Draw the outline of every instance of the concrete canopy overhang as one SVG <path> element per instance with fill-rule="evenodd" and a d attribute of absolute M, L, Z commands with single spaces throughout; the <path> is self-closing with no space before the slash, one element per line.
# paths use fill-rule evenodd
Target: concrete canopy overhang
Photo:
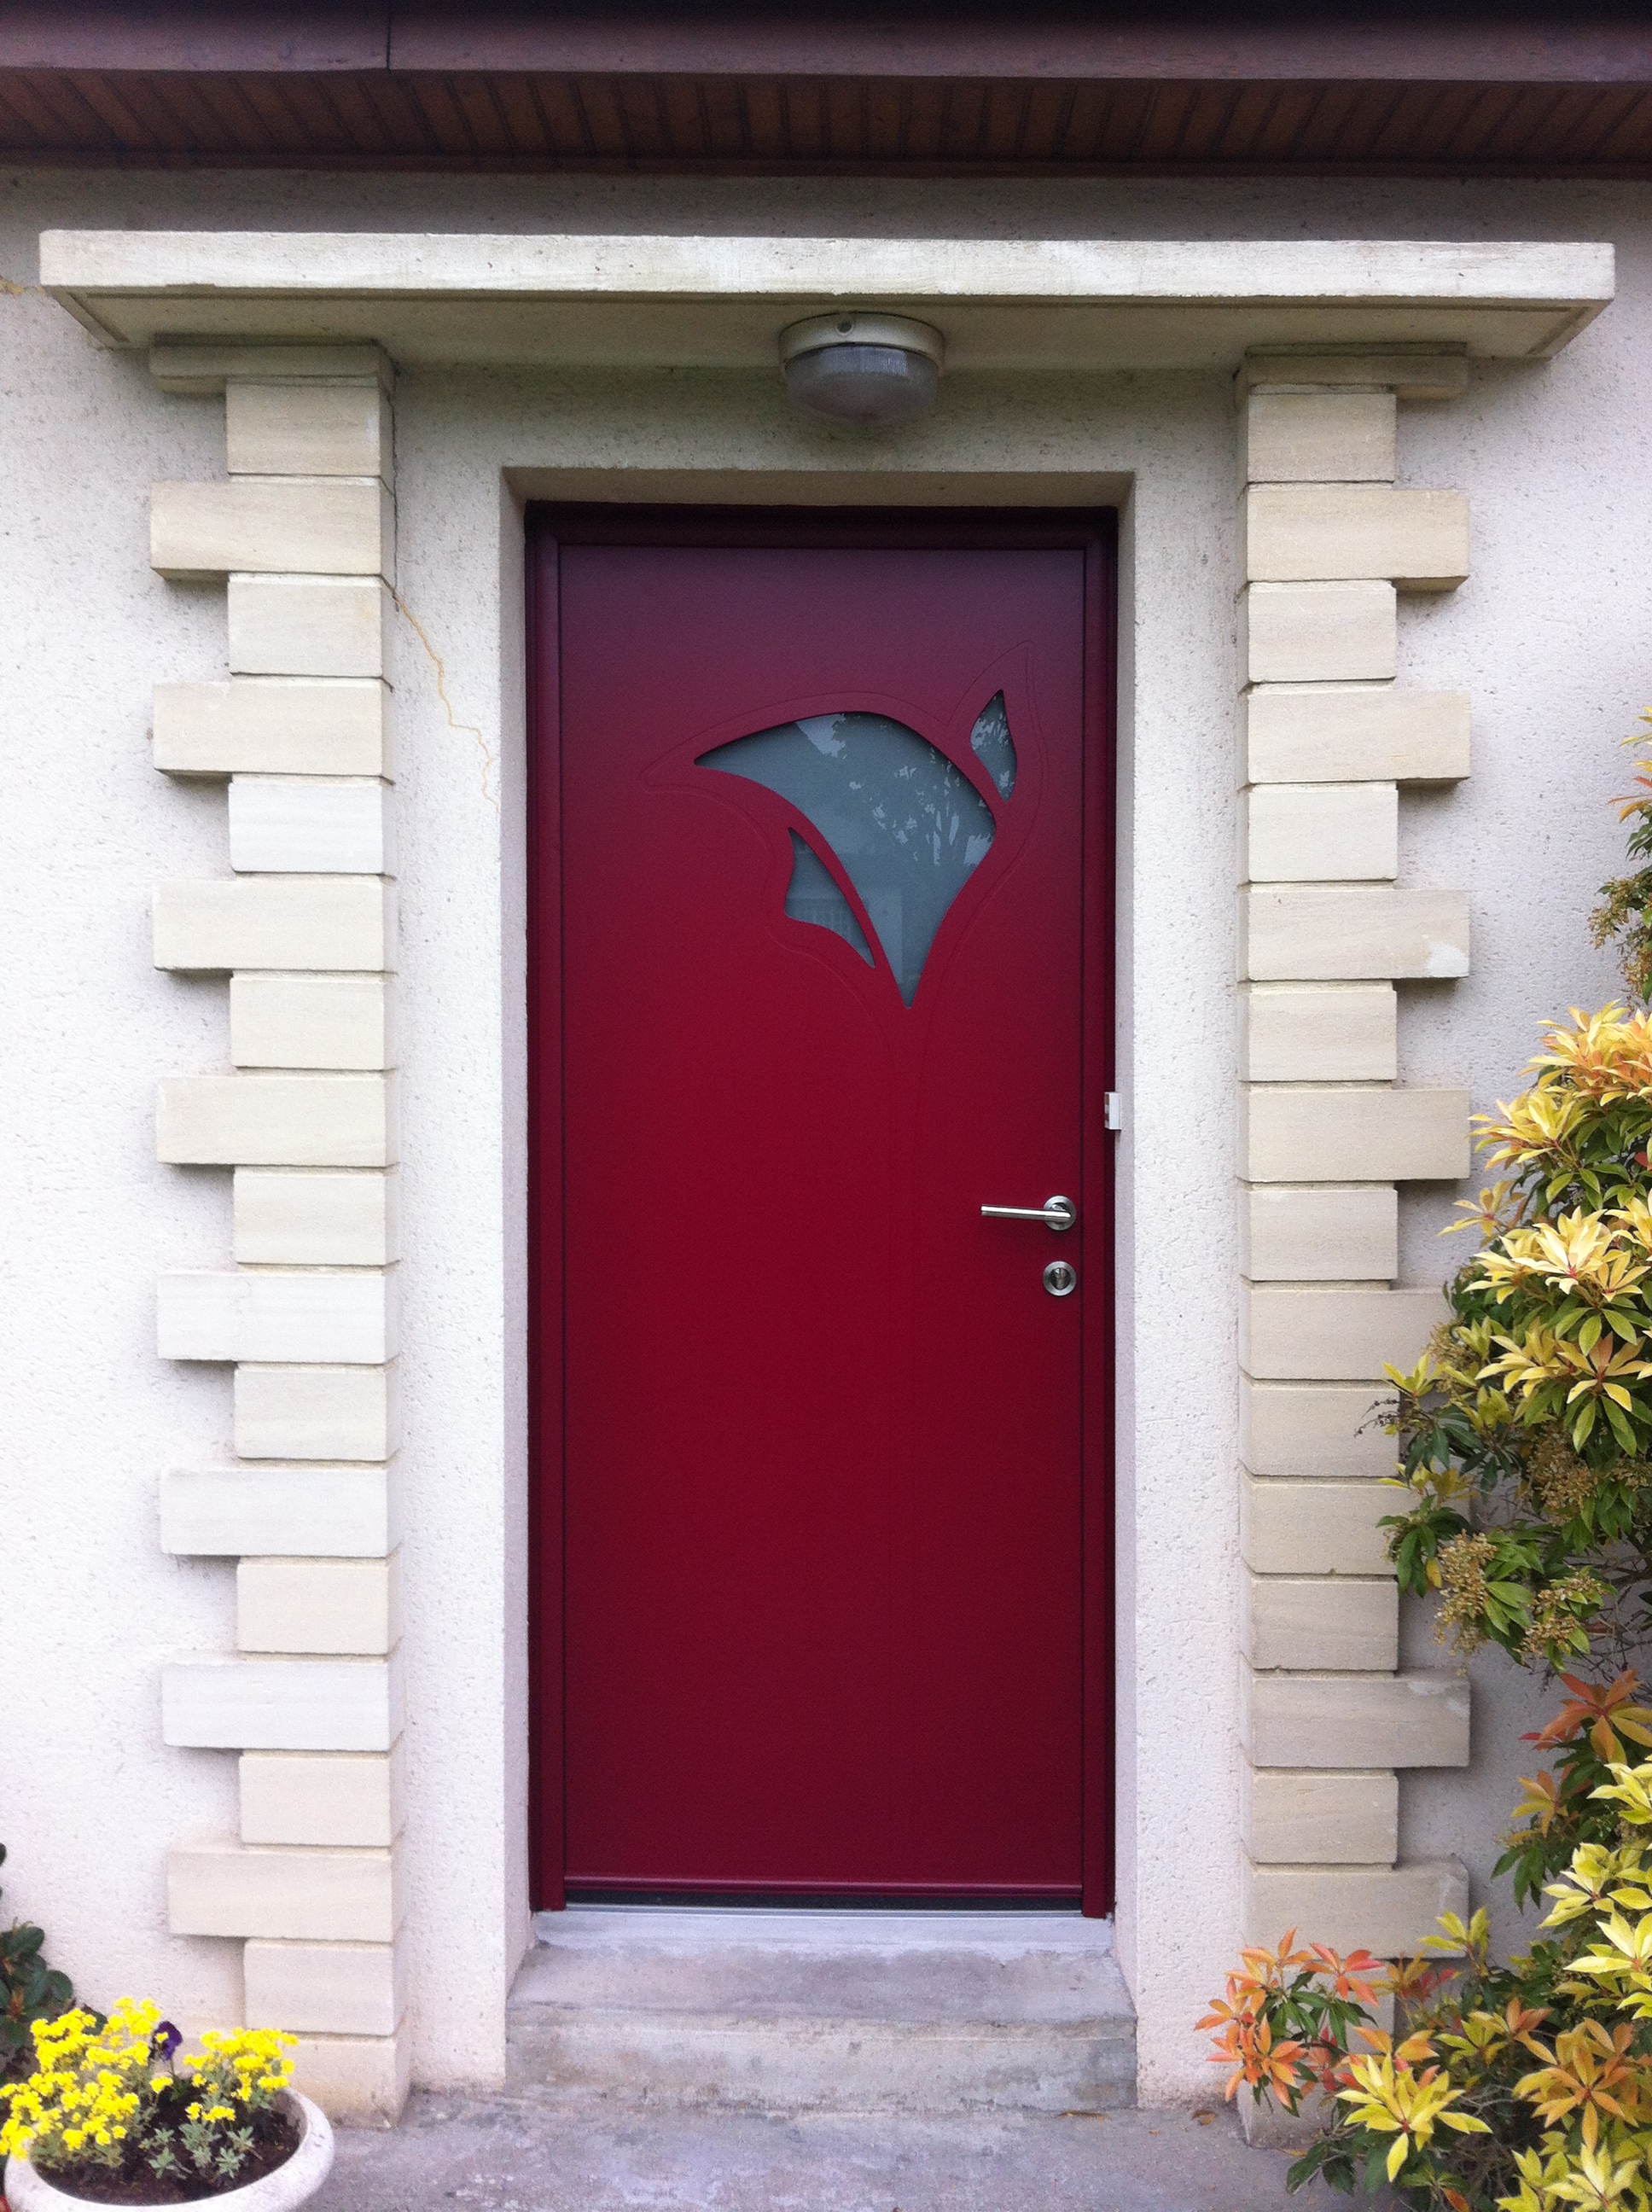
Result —
<path fill-rule="evenodd" d="M 950 371 L 1090 371 L 1233 367 L 1253 349 L 1408 347 L 1514 359 L 1547 359 L 1598 314 L 1614 295 L 1614 252 L 1607 244 L 1364 240 L 1130 240 L 53 230 L 40 238 L 41 285 L 105 343 L 119 349 L 222 343 L 375 343 L 404 364 L 752 369 L 774 368 L 779 332 L 791 322 L 844 305 L 920 313 L 944 328 Z"/>

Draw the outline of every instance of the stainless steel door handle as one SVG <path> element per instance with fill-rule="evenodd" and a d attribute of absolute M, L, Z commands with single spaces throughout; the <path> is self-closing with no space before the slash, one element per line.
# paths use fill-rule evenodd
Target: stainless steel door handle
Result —
<path fill-rule="evenodd" d="M 1040 1207 L 982 1206 L 981 1211 L 984 1218 L 1029 1220 L 1042 1222 L 1054 1232 L 1066 1231 L 1074 1225 L 1077 1218 L 1077 1208 L 1073 1202 L 1065 1196 L 1056 1195 L 1050 1198 Z"/>

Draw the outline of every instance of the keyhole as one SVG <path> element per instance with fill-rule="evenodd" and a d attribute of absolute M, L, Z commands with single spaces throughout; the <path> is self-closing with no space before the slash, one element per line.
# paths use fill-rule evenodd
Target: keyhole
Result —
<path fill-rule="evenodd" d="M 1047 1264 L 1042 1272 L 1043 1285 L 1048 1293 L 1054 1297 L 1064 1297 L 1072 1294 L 1077 1285 L 1076 1269 L 1066 1261 L 1055 1261 Z"/>

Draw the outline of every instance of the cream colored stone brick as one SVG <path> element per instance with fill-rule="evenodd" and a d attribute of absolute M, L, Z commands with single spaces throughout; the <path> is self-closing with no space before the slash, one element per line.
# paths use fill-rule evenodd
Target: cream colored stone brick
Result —
<path fill-rule="evenodd" d="M 372 1366 L 259 1365 L 243 1363 L 235 1367 L 234 1388 L 234 1449 L 246 1459 L 374 1462 L 390 1458 L 400 1444 L 398 1361 Z"/>
<path fill-rule="evenodd" d="M 1257 1674 L 1242 1668 L 1242 1741 L 1254 1765 L 1337 1769 L 1353 1767 L 1458 1767 L 1468 1764 L 1470 1692 L 1467 1680 L 1452 1674 L 1422 1672 L 1394 1675 L 1348 1674 Z"/>
<path fill-rule="evenodd" d="M 392 1652 L 387 1658 L 210 1658 L 175 1661 L 162 1668 L 162 1734 L 165 1743 L 178 1747 L 250 1749 L 386 1751 L 402 1731 L 404 1719 L 400 1656 Z"/>
<path fill-rule="evenodd" d="M 1242 1627 L 1242 1654 L 1258 1669 L 1284 1668 L 1389 1673 L 1398 1666 L 1399 1599 L 1395 1580 L 1262 1576 L 1247 1573 Z"/>
<path fill-rule="evenodd" d="M 230 1839 L 180 1844 L 167 1856 L 169 1925 L 173 1934 L 321 1942 L 392 1942 L 400 1925 L 404 1909 L 399 1845 L 383 1850 L 300 1850 L 246 1845 Z"/>
<path fill-rule="evenodd" d="M 376 1071 L 396 1065 L 392 990 L 389 977 L 373 975 L 281 975 L 254 971 L 233 975 L 230 988 L 230 1057 L 240 1067 Z"/>
<path fill-rule="evenodd" d="M 163 1550 L 174 1556 L 232 1557 L 258 1555 L 378 1558 L 386 1555 L 401 1539 L 399 1485 L 393 1461 L 386 1466 L 329 1465 L 168 1470 L 161 1479 L 161 1539 Z"/>
<path fill-rule="evenodd" d="M 392 1359 L 399 1347 L 396 1277 L 394 1270 L 278 1273 L 263 1269 L 234 1273 L 179 1271 L 159 1278 L 157 1346 L 161 1358 L 215 1361 L 295 1362 L 323 1364 L 371 1364 Z"/>
<path fill-rule="evenodd" d="M 1382 1479 L 1259 1478 L 1246 1472 L 1241 1479 L 1241 1554 L 1247 1565 L 1259 1575 L 1292 1577 L 1394 1577 L 1383 1520 L 1399 1510 L 1395 1494 Z M 1357 1418 L 1372 1421 L 1375 1386 L 1364 1386 Z M 1382 1436 L 1382 1475 L 1392 1471 L 1394 1452 L 1393 1440 Z"/>
<path fill-rule="evenodd" d="M 157 684 L 153 705 L 154 758 L 156 769 L 178 775 L 224 776 L 242 774 L 391 777 L 393 772 L 387 688 L 380 681 L 237 678 L 228 682 Z"/>
<path fill-rule="evenodd" d="M 392 477 L 392 438 L 390 399 L 375 378 L 370 382 L 349 384 L 228 382 L 225 395 L 228 469 L 231 476 L 380 477 L 388 483 Z"/>
<path fill-rule="evenodd" d="M 157 968 L 213 972 L 240 969 L 381 971 L 394 965 L 395 886 L 380 878 L 332 875 L 296 875 L 276 878 L 247 877 L 159 884 L 154 897 L 154 959 Z"/>
<path fill-rule="evenodd" d="M 374 1074 L 294 1073 L 165 1078 L 158 1086 L 157 1157 L 170 1164 L 264 1166 L 381 1168 L 394 1163 L 398 1148 L 395 1078 Z"/>
<path fill-rule="evenodd" d="M 378 1754 L 246 1752 L 239 1759 L 240 1840 L 246 1844 L 325 1845 L 388 1849 L 402 1831 L 405 1816 L 405 1776 L 402 1740 L 386 1753 Z"/>
<path fill-rule="evenodd" d="M 1239 392 L 1314 388 L 1385 390 L 1405 400 L 1442 400 L 1459 397 L 1468 389 L 1468 363 L 1464 348 L 1430 349 L 1421 345 L 1316 351 L 1309 346 L 1255 349 L 1247 354 L 1239 374 Z"/>
<path fill-rule="evenodd" d="M 243 1265 L 369 1267 L 386 1265 L 400 1258 L 398 1171 L 265 1170 L 238 1167 L 234 1180 L 234 1257 Z"/>
<path fill-rule="evenodd" d="M 301 2036 L 294 2053 L 295 2086 L 335 2119 L 359 2125 L 394 2126 L 405 2104 L 410 2087 L 410 2048 L 405 2030 L 393 2038 L 369 2039 Z"/>
<path fill-rule="evenodd" d="M 1244 1465 L 1259 1475 L 1291 1480 L 1332 1477 L 1386 1478 L 1394 1471 L 1394 1446 L 1370 1418 L 1376 1394 L 1369 1382 L 1356 1384 L 1260 1382 L 1241 1376 L 1240 1455 Z"/>
<path fill-rule="evenodd" d="M 245 1653 L 385 1656 L 401 1637 L 400 1550 L 380 1560 L 258 1558 L 241 1559 L 237 1569 L 237 1649 Z"/>
<path fill-rule="evenodd" d="M 1397 662 L 1397 615 L 1394 586 L 1386 581 L 1249 584 L 1242 595 L 1240 609 L 1247 683 L 1314 683 L 1394 678 Z"/>
<path fill-rule="evenodd" d="M 245 1946 L 245 2024 L 251 2028 L 276 2028 L 295 2033 L 378 2037 L 394 2033 L 406 2007 L 407 1961 L 402 1945 L 330 1945 L 253 1940 Z"/>
<path fill-rule="evenodd" d="M 1398 871 L 1398 791 L 1394 783 L 1272 785 L 1254 787 L 1243 794 L 1245 879 L 1253 882 L 1392 879 Z"/>
<path fill-rule="evenodd" d="M 1242 1284 L 1240 1307 L 1240 1364 L 1246 1373 L 1257 1379 L 1347 1380 L 1371 1378 L 1376 1385 L 1389 1364 L 1408 1368 L 1414 1364 L 1446 1310 L 1440 1291 L 1432 1288 L 1334 1287 Z"/>
<path fill-rule="evenodd" d="M 1242 1081 L 1280 1083 L 1303 1081 L 1392 1082 L 1397 1073 L 1397 997 L 1393 985 L 1385 981 L 1342 984 L 1252 984 L 1240 993 L 1240 1073 Z"/>
<path fill-rule="evenodd" d="M 1396 404 L 1391 392 L 1254 392 L 1240 411 L 1240 483 L 1326 483 L 1371 481 L 1392 483 L 1396 466 Z"/>
<path fill-rule="evenodd" d="M 393 577 L 394 514 L 387 488 L 380 481 L 242 477 L 227 483 L 162 483 L 151 487 L 150 565 L 163 575 L 177 578 L 229 574 L 294 574 L 314 576 Z"/>
<path fill-rule="evenodd" d="M 1418 590 L 1449 590 L 1465 580 L 1469 570 L 1468 501 L 1462 492 L 1398 489 L 1387 484 L 1253 484 L 1244 495 L 1248 582 L 1339 581 L 1378 577 Z"/>
<path fill-rule="evenodd" d="M 1245 1188 L 1240 1196 L 1240 1271 L 1252 1280 L 1310 1281 L 1377 1279 L 1387 1282 L 1397 1276 L 1397 1193 L 1392 1185 L 1275 1185 Z"/>
<path fill-rule="evenodd" d="M 1254 689 L 1245 695 L 1246 781 L 1253 784 L 1381 781 L 1434 782 L 1457 781 L 1469 774 L 1471 702 L 1467 693 L 1418 691 L 1385 685 L 1303 685 Z"/>
<path fill-rule="evenodd" d="M 1345 1953 L 1362 1948 L 1385 1960 L 1415 1956 L 1427 1939 L 1439 1936 L 1438 1919 L 1447 1912 L 1466 1920 L 1470 1907 L 1467 1871 L 1455 1857 L 1390 1867 L 1333 1868 L 1246 1865 L 1242 1884 L 1242 1935 L 1246 1942 L 1275 1944 L 1287 1928 L 1297 1927 L 1308 1938 Z"/>
<path fill-rule="evenodd" d="M 239 872 L 396 874 L 393 814 L 387 789 L 381 782 L 236 776 L 228 787 L 230 866 Z"/>
<path fill-rule="evenodd" d="M 1240 1175 L 1254 1183 L 1345 1180 L 1456 1180 L 1469 1174 L 1471 1161 L 1468 1092 L 1415 1088 L 1285 1087 L 1251 1085 L 1241 1094 Z"/>
<path fill-rule="evenodd" d="M 1392 1769 L 1319 1772 L 1310 1770 L 1256 1769 L 1242 1765 L 1242 1839 L 1252 1862 L 1258 1864 L 1392 1864 L 1398 1855 L 1398 1778 Z"/>
<path fill-rule="evenodd" d="M 237 675 L 379 678 L 387 673 L 389 626 L 393 604 L 383 583 L 374 580 L 278 575 L 231 575 L 228 589 L 228 665 Z"/>
<path fill-rule="evenodd" d="M 160 390 L 198 398 L 226 393 L 228 385 L 240 379 L 256 384 L 336 382 L 393 386 L 393 370 L 387 356 L 375 344 L 282 343 L 191 341 L 155 343 L 149 349 L 149 374 Z"/>
<path fill-rule="evenodd" d="M 1307 886 L 1297 888 L 1253 888 L 1241 892 L 1240 950 L 1242 977 L 1253 981 L 1353 981 L 1405 978 L 1443 980 L 1466 975 L 1469 965 L 1469 926 L 1467 897 L 1461 891 L 1354 886 Z"/>

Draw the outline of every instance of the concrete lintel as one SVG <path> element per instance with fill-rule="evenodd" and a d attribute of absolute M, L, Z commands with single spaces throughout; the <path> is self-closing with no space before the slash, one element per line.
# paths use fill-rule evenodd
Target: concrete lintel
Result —
<path fill-rule="evenodd" d="M 1413 346 L 1497 357 L 1548 358 L 1609 303 L 1615 286 L 1613 248 L 1592 243 L 1300 240 L 997 240 L 119 231 L 46 231 L 39 242 L 42 285 L 108 345 L 378 343 L 400 362 L 773 368 L 780 331 L 791 321 L 845 304 L 922 314 L 944 328 L 951 369 L 1091 370 L 1227 365 L 1258 348 Z"/>

